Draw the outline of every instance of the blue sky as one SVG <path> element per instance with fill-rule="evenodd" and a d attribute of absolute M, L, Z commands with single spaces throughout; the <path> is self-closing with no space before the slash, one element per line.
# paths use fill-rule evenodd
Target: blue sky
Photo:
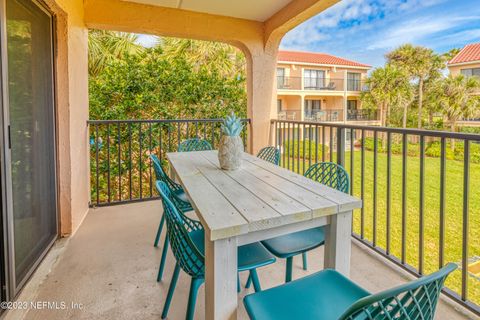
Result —
<path fill-rule="evenodd" d="M 287 34 L 282 41 L 281 48 L 285 49 L 324 52 L 371 65 L 375 67 L 384 65 L 384 54 L 404 43 L 411 43 L 432 48 L 439 53 L 446 52 L 453 48 L 462 48 L 466 43 L 480 42 L 480 0 L 343 0 L 327 10 L 298 26 Z M 155 38 L 147 35 L 140 35 L 139 42 L 146 46 L 151 46 Z"/>
<path fill-rule="evenodd" d="M 327 10 L 298 26 L 287 34 L 282 41 L 281 49 L 301 50 L 323 52 L 369 64 L 375 67 L 383 65 L 385 53 L 402 44 L 407 43 L 429 47 L 439 53 L 445 52 L 453 48 L 461 48 L 467 43 L 480 42 L 480 0 L 343 0 Z"/>

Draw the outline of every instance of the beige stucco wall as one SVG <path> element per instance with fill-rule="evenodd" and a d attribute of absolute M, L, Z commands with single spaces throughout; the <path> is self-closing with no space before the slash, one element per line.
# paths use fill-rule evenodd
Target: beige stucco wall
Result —
<path fill-rule="evenodd" d="M 56 78 L 57 144 L 57 161 L 59 190 L 60 234 L 64 236 L 75 232 L 88 212 L 89 195 L 89 178 L 88 161 L 89 157 L 88 140 L 88 135 L 86 123 L 88 119 L 88 35 L 83 18 L 83 0 L 44 0 L 46 4 L 55 16 L 56 48 L 55 52 Z"/>
<path fill-rule="evenodd" d="M 454 66 L 448 66 L 448 67 L 450 74 L 455 75 L 461 74 L 460 73 L 462 69 L 465 69 L 480 68 L 480 62 L 476 63 L 462 65 Z"/>
<path fill-rule="evenodd" d="M 290 96 L 278 96 L 277 99 L 282 100 L 282 111 L 300 111 L 301 109 L 301 96 L 292 95 Z"/>

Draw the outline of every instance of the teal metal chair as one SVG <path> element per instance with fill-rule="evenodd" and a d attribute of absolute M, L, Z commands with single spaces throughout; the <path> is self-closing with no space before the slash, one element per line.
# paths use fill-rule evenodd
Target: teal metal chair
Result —
<path fill-rule="evenodd" d="M 212 150 L 212 146 L 211 145 L 207 140 L 196 138 L 192 138 L 184 141 L 179 144 L 178 148 L 178 152 L 203 151 L 206 150 Z"/>
<path fill-rule="evenodd" d="M 162 167 L 160 161 L 156 155 L 152 154 L 151 153 L 150 157 L 152 161 L 157 181 L 161 181 L 165 183 L 169 189 L 172 196 L 172 201 L 179 210 L 183 213 L 194 210 L 193 209 L 182 187 L 171 179 L 165 172 Z M 157 282 L 162 280 L 168 249 L 168 239 L 169 238 L 165 237 L 164 245 L 162 249 L 162 254 L 157 277 Z M 163 228 L 165 220 L 164 213 L 162 215 L 159 226 L 155 237 L 154 246 L 157 247 Z"/>
<path fill-rule="evenodd" d="M 376 294 L 372 294 L 334 270 L 324 270 L 317 273 L 271 289 L 249 295 L 244 298 L 244 304 L 251 320 L 285 320 L 289 319 L 306 320 L 314 319 L 331 320 L 418 320 L 433 320 L 441 290 L 447 276 L 457 268 L 456 264 L 450 263 L 437 272 L 391 289 Z"/>
<path fill-rule="evenodd" d="M 180 268 L 191 277 L 191 281 L 186 320 L 193 319 L 198 290 L 204 281 L 204 272 L 205 268 L 204 259 L 204 230 L 200 222 L 187 217 L 179 211 L 171 200 L 172 198 L 170 191 L 167 185 L 161 181 L 157 181 L 156 186 L 161 196 L 167 228 L 167 236 L 171 244 L 171 248 L 176 260 L 176 264 L 162 313 L 162 320 L 167 317 L 168 312 L 179 275 Z M 275 257 L 268 252 L 259 242 L 238 247 L 238 272 L 249 271 L 251 277 L 253 281 L 255 291 L 260 293 L 261 289 L 256 268 L 271 264 L 275 262 Z"/>
<path fill-rule="evenodd" d="M 277 257 L 286 259 L 286 272 L 285 281 L 289 283 L 292 279 L 293 267 L 293 257 L 302 253 L 303 263 L 303 269 L 307 271 L 307 252 L 316 248 L 324 244 L 325 238 L 323 226 L 306 230 L 297 232 L 262 241 L 263 245 L 272 253 Z M 327 162 L 321 162 L 313 165 L 305 172 L 304 176 L 348 194 L 349 190 L 349 178 L 348 174 L 343 167 L 335 163 Z M 250 281 L 247 281 L 247 288 L 250 284 Z"/>
<path fill-rule="evenodd" d="M 279 165 L 280 159 L 280 150 L 277 148 L 272 146 L 268 146 L 263 148 L 258 152 L 257 157 L 264 160 L 272 163 L 276 165 Z"/>

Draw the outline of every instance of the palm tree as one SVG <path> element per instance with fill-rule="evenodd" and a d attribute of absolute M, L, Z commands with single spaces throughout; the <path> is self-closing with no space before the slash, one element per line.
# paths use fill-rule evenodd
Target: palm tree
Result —
<path fill-rule="evenodd" d="M 188 62 L 198 68 L 204 67 L 208 70 L 214 70 L 225 76 L 244 76 L 246 62 L 243 53 L 239 50 L 232 46 L 224 43 L 176 38 L 163 38 L 159 41 L 159 45 L 162 49 L 165 56 L 169 59 L 177 59 L 182 56 Z"/>
<path fill-rule="evenodd" d="M 380 108 L 380 121 L 382 126 L 386 126 L 390 118 L 393 108 L 398 107 L 402 107 L 404 111 L 403 122 L 403 126 L 406 127 L 407 108 L 411 102 L 413 95 L 412 89 L 407 75 L 403 70 L 388 64 L 383 68 L 376 68 L 369 77 L 366 82 L 368 90 L 362 93 L 361 100 L 368 105 L 372 105 L 376 108 Z"/>
<path fill-rule="evenodd" d="M 89 62 L 88 67 L 90 76 L 96 76 L 102 71 L 107 64 L 122 57 L 126 54 L 140 54 L 144 49 L 142 46 L 136 43 L 138 37 L 136 34 L 101 30 L 89 30 L 88 41 L 89 48 L 88 53 Z"/>
<path fill-rule="evenodd" d="M 442 81 L 441 88 L 441 95 L 438 96 L 438 102 L 442 109 L 444 114 L 448 121 L 452 132 L 456 132 L 456 124 L 460 119 L 471 117 L 477 113 L 480 107 L 480 97 L 474 94 L 480 89 L 480 81 L 474 77 L 466 77 L 461 74 L 460 75 L 454 76 L 450 75 Z M 452 151 L 455 148 L 454 141 L 452 140 L 451 145 Z"/>
<path fill-rule="evenodd" d="M 418 128 L 422 128 L 424 86 L 425 81 L 440 76 L 440 71 L 445 67 L 445 58 L 434 53 L 431 49 L 419 46 L 414 46 L 410 44 L 405 44 L 394 50 L 386 55 L 387 62 L 404 70 L 410 76 L 412 80 L 418 83 Z"/>

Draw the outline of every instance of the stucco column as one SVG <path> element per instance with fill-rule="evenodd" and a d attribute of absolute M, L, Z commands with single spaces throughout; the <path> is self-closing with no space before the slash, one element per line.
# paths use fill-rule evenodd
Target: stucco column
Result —
<path fill-rule="evenodd" d="M 255 50 L 251 50 L 249 55 L 247 55 L 247 95 L 248 99 L 247 112 L 247 116 L 251 119 L 250 144 L 249 151 L 255 154 L 263 147 L 269 145 L 270 137 L 270 120 L 275 118 L 276 106 L 276 92 L 275 87 L 278 46 L 272 46 L 268 48 L 258 48 Z"/>
<path fill-rule="evenodd" d="M 343 101 L 342 99 L 343 105 L 343 122 L 346 123 L 347 121 L 347 98 L 348 80 L 348 74 L 346 70 L 344 72 L 344 88 Z"/>

